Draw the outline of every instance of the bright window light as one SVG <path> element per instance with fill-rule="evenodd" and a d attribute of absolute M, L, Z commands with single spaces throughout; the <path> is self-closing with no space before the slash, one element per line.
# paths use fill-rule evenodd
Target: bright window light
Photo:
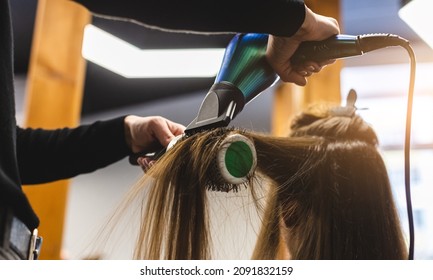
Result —
<path fill-rule="evenodd" d="M 412 0 L 402 8 L 399 10 L 399 14 L 400 18 L 406 22 L 428 45 L 433 48 L 433 42 L 432 19 L 432 0 Z"/>
<path fill-rule="evenodd" d="M 176 78 L 199 77 L 214 77 L 218 72 L 221 64 L 225 49 L 224 48 L 206 49 L 182 49 L 146 50 L 140 49 L 92 25 L 87 25 L 85 28 L 83 41 L 82 54 L 84 58 L 111 71 L 127 78 Z"/>

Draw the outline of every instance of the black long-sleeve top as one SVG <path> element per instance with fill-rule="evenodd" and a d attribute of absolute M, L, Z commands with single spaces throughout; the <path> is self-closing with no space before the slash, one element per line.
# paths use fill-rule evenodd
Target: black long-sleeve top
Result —
<path fill-rule="evenodd" d="M 9 0 L 0 0 L 0 207 L 10 207 L 17 216 L 31 229 L 37 228 L 39 221 L 21 188 L 21 184 L 43 183 L 68 178 L 104 167 L 125 157 L 130 152 L 125 143 L 123 117 L 113 119 L 75 128 L 66 128 L 51 130 L 20 128 L 16 126 L 13 81 L 13 43 L 9 4 Z M 217 32 L 248 32 L 272 34 L 282 36 L 290 36 L 298 30 L 305 17 L 304 1 L 296 0 L 148 0 L 144 1 L 130 0 L 76 0 L 87 8 L 93 13 L 131 19 L 148 25 L 171 30 L 181 30 L 212 33 Z"/>

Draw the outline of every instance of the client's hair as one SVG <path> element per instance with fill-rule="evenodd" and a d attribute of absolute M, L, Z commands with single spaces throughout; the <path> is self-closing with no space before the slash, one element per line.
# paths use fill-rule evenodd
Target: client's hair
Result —
<path fill-rule="evenodd" d="M 206 192 L 214 190 L 235 190 L 240 187 L 223 183 L 216 167 L 216 159 L 221 141 L 229 134 L 239 133 L 251 139 L 257 152 L 257 172 L 244 184 L 254 193 L 254 188 L 260 185 L 254 182 L 263 176 L 268 177 L 272 183 L 269 189 L 265 211 L 262 217 L 262 225 L 253 255 L 253 259 L 273 259 L 277 257 L 278 245 L 282 240 L 292 259 L 404 259 L 407 255 L 385 165 L 377 148 L 377 138 L 372 128 L 357 115 L 338 115 L 330 108 L 322 106 L 304 113 L 294 120 L 290 137 L 276 137 L 242 130 L 223 128 L 198 133 L 181 140 L 151 167 L 136 189 L 149 188 L 143 207 L 140 230 L 134 257 L 140 259 L 210 259 L 209 246 L 210 241 L 206 201 Z"/>
<path fill-rule="evenodd" d="M 297 117 L 292 124 L 291 139 L 313 139 L 317 140 L 302 157 L 294 161 L 295 171 L 291 165 L 293 148 L 288 146 L 284 148 L 285 154 L 276 153 L 271 142 L 255 142 L 257 151 L 266 151 L 266 155 L 258 158 L 258 168 L 273 180 L 275 185 L 270 194 L 263 224 L 253 256 L 256 259 L 274 259 L 278 250 L 278 237 L 285 241 L 291 259 L 403 259 L 408 257 L 396 209 L 386 168 L 381 156 L 377 149 L 378 140 L 372 128 L 357 115 L 336 114 L 337 110 L 323 106 L 316 106 Z M 273 164 L 276 157 L 281 162 Z"/>

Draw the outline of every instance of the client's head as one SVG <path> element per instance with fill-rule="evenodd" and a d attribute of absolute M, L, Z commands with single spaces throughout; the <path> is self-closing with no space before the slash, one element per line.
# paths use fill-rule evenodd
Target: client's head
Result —
<path fill-rule="evenodd" d="M 406 250 L 394 202 L 387 171 L 381 156 L 377 149 L 378 140 L 372 128 L 358 116 L 349 110 L 321 105 L 310 108 L 294 119 L 291 129 L 290 140 L 301 143 L 309 139 L 315 141 L 302 151 L 290 145 L 283 149 L 285 153 L 273 153 L 274 149 L 269 142 L 255 142 L 257 151 L 267 151 L 266 155 L 258 158 L 258 169 L 274 181 L 274 187 L 269 199 L 265 222 L 253 258 L 275 258 L 281 246 L 285 247 L 287 257 L 294 259 L 399 259 L 406 258 Z M 279 236 L 279 243 L 275 240 Z"/>

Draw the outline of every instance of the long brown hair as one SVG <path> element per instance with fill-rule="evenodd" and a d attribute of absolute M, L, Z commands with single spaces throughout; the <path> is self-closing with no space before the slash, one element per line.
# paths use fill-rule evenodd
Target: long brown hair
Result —
<path fill-rule="evenodd" d="M 295 163 L 298 168 L 295 172 L 287 171 L 287 165 L 276 164 L 272 170 L 267 169 L 265 162 L 269 155 L 258 159 L 260 170 L 274 179 L 275 187 L 269 197 L 268 208 L 265 212 L 266 218 L 253 257 L 257 259 L 275 258 L 277 250 L 275 238 L 279 237 L 285 239 L 291 259 L 403 259 L 407 257 L 407 252 L 392 194 L 386 167 L 377 148 L 378 140 L 372 128 L 357 115 L 334 115 L 332 109 L 321 105 L 305 112 L 295 119 L 292 126 L 291 139 L 313 138 L 317 140 L 308 150 L 303 158 Z M 255 142 L 257 151 L 270 151 L 274 149 L 265 142 Z M 287 146 L 287 154 L 293 150 Z M 284 157 L 283 155 L 273 154 L 272 156 Z M 294 158 L 289 155 L 289 160 Z"/>
<path fill-rule="evenodd" d="M 377 138 L 372 128 L 358 116 L 345 116 L 333 115 L 329 107 L 316 108 L 299 116 L 293 123 L 291 137 L 274 137 L 259 133 L 229 128 L 217 129 L 196 134 L 181 140 L 154 165 L 137 185 L 130 197 L 136 198 L 139 189 L 148 189 L 146 200 L 142 202 L 141 224 L 134 257 L 138 259 L 211 259 L 209 247 L 210 239 L 207 209 L 207 191 L 218 190 L 236 191 L 240 186 L 228 185 L 222 181 L 217 171 L 215 160 L 221 141 L 229 134 L 238 133 L 252 139 L 257 152 L 257 171 L 243 184 L 254 193 L 259 179 L 266 176 L 272 183 L 267 196 L 267 204 L 262 217 L 263 221 L 252 259 L 274 259 L 282 240 L 292 259 L 404 259 L 407 253 L 393 199 L 386 168 L 377 147 Z"/>

